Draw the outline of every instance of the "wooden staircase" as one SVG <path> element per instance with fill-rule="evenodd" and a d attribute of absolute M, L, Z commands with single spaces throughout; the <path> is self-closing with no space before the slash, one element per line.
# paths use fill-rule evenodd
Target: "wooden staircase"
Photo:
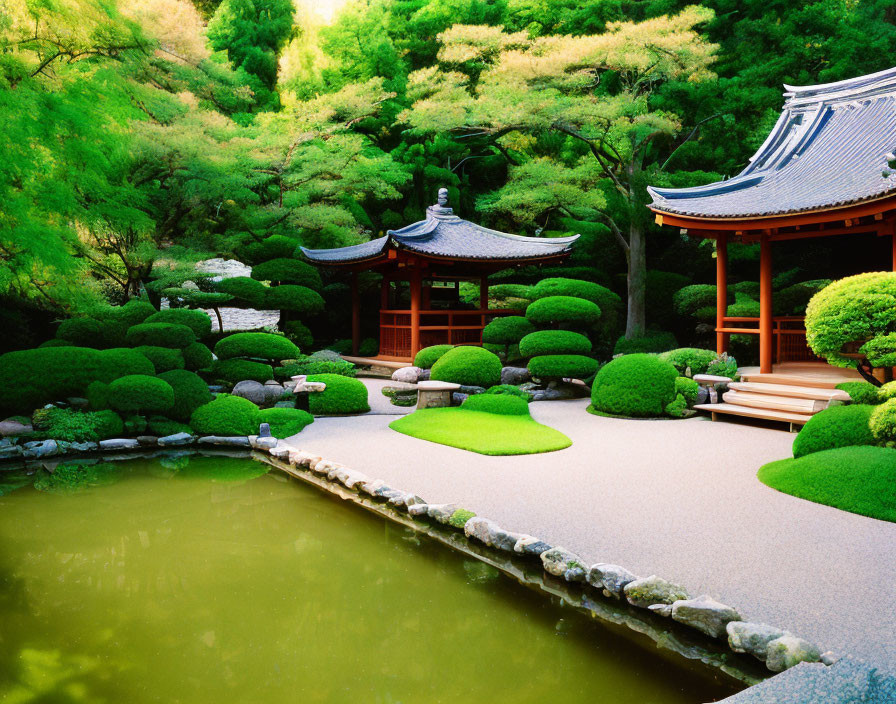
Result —
<path fill-rule="evenodd" d="M 848 394 L 835 388 L 839 383 L 856 379 L 847 370 L 835 370 L 827 365 L 795 365 L 783 365 L 772 374 L 764 374 L 747 369 L 741 370 L 741 381 L 729 383 L 728 391 L 723 394 L 720 403 L 699 404 L 694 408 L 711 413 L 713 421 L 721 414 L 789 423 L 791 430 L 806 423 L 811 416 L 830 406 L 851 400 Z"/>

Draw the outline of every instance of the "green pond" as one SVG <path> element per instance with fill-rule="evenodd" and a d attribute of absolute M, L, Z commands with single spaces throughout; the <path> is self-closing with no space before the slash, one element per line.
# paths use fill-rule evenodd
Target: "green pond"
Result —
<path fill-rule="evenodd" d="M 76 492 L 41 491 L 29 485 L 0 496 L 0 702 L 214 703 L 333 702 L 584 702 L 652 704 L 711 702 L 739 689 L 707 671 L 686 669 L 647 642 L 636 642 L 519 584 L 490 567 L 374 515 L 248 459 L 198 457 L 176 461 L 132 460 L 97 485 Z"/>

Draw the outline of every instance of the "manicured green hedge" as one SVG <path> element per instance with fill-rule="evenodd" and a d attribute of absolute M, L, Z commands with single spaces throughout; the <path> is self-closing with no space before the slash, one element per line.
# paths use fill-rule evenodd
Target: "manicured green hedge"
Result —
<path fill-rule="evenodd" d="M 233 384 L 246 380 L 264 382 L 274 378 L 273 367 L 269 364 L 237 358 L 233 359 L 217 360 L 212 364 L 211 373 L 213 378 Z"/>
<path fill-rule="evenodd" d="M 205 381 L 193 372 L 181 369 L 176 369 L 158 375 L 158 378 L 166 382 L 172 387 L 174 394 L 173 404 L 166 412 L 167 416 L 175 420 L 187 422 L 198 407 L 212 401 L 212 396 Z"/>
<path fill-rule="evenodd" d="M 75 346 L 101 349 L 108 346 L 109 336 L 109 326 L 97 320 L 85 317 L 62 320 L 56 333 L 56 338 Z"/>
<path fill-rule="evenodd" d="M 891 333 L 878 335 L 871 339 L 861 346 L 860 351 L 867 357 L 871 364 L 875 367 L 887 368 L 896 366 L 896 331 Z"/>
<path fill-rule="evenodd" d="M 530 415 L 527 401 L 512 395 L 504 394 L 495 395 L 491 394 L 475 394 L 464 400 L 460 407 L 466 410 L 492 413 L 502 415 L 517 415 L 526 416 Z"/>
<path fill-rule="evenodd" d="M 364 413 L 370 410 L 366 386 L 359 380 L 335 374 L 317 374 L 308 376 L 308 381 L 319 382 L 326 384 L 325 392 L 318 393 L 309 393 L 308 398 L 310 412 L 315 415 L 346 414 Z"/>
<path fill-rule="evenodd" d="M 266 289 L 264 304 L 265 308 L 287 311 L 295 313 L 302 317 L 317 315 L 324 310 L 324 300 L 319 293 L 305 286 L 285 284 Z"/>
<path fill-rule="evenodd" d="M 259 423 L 265 422 L 269 424 L 273 437 L 283 439 L 299 433 L 305 427 L 313 422 L 313 416 L 307 412 L 299 409 L 289 408 L 272 408 L 259 411 L 258 417 Z"/>
<path fill-rule="evenodd" d="M 431 379 L 436 380 L 474 386 L 490 387 L 500 383 L 502 366 L 500 358 L 493 353 L 480 347 L 468 346 L 462 346 L 453 348 L 440 357 L 431 368 Z"/>
<path fill-rule="evenodd" d="M 870 427 L 873 435 L 877 442 L 891 447 L 896 446 L 896 398 L 891 398 L 882 404 L 873 408 L 870 420 Z"/>
<path fill-rule="evenodd" d="M 793 445 L 793 457 L 801 457 L 816 452 L 840 447 L 875 444 L 870 425 L 870 418 L 874 407 L 869 405 L 844 405 L 830 407 L 812 416 L 796 436 Z"/>
<path fill-rule="evenodd" d="M 204 435 L 235 436 L 256 435 L 259 429 L 259 408 L 249 400 L 240 397 L 222 394 L 209 403 L 199 407 L 191 414 L 190 425 L 197 434 Z"/>
<path fill-rule="evenodd" d="M 526 309 L 526 318 L 536 326 L 544 327 L 553 326 L 569 327 L 579 329 L 588 329 L 598 322 L 601 316 L 601 310 L 598 305 L 588 300 L 566 296 L 549 296 L 532 302 Z"/>
<path fill-rule="evenodd" d="M 600 364 L 593 358 L 581 355 L 567 354 L 552 354 L 538 356 L 531 358 L 527 366 L 530 373 L 535 379 L 564 378 L 571 378 L 584 380 L 588 379 L 596 373 Z"/>
<path fill-rule="evenodd" d="M 182 349 L 197 341 L 193 332 L 187 325 L 167 323 L 141 323 L 128 329 L 125 339 L 129 347 L 152 346 L 163 347 L 175 349 Z"/>
<path fill-rule="evenodd" d="M 92 410 L 105 410 L 110 408 L 108 392 L 109 384 L 104 382 L 96 381 L 90 383 L 85 390 L 85 397 L 87 398 L 89 406 Z"/>
<path fill-rule="evenodd" d="M 256 308 L 263 308 L 265 299 L 268 288 L 258 281 L 248 277 L 233 277 L 224 279 L 216 284 L 217 291 L 231 295 L 240 303 L 247 304 Z"/>
<path fill-rule="evenodd" d="M 171 386 L 164 380 L 156 377 L 144 375 L 128 375 L 114 380 L 109 384 L 108 393 L 108 401 L 112 408 L 122 413 L 162 413 L 169 410 L 174 404 L 174 392 Z"/>
<path fill-rule="evenodd" d="M 648 354 L 630 354 L 615 359 L 604 366 L 598 373 L 592 387 L 592 404 L 597 411 L 617 415 L 636 417 L 659 417 L 663 415 L 667 405 L 676 400 L 676 391 L 675 386 L 678 373 L 674 366 Z"/>
<path fill-rule="evenodd" d="M 533 287 L 530 294 L 533 299 L 540 299 L 551 296 L 570 296 L 584 299 L 596 303 L 601 312 L 599 321 L 594 328 L 599 337 L 609 342 L 618 334 L 618 324 L 623 305 L 621 297 L 605 287 L 593 282 L 567 278 L 547 278 L 542 280 Z"/>
<path fill-rule="evenodd" d="M 696 374 L 705 374 L 710 365 L 718 358 L 718 354 L 712 350 L 696 348 L 677 348 L 659 354 L 659 358 L 672 364 L 678 371 L 680 375 L 691 377 Z"/>
<path fill-rule="evenodd" d="M 645 335 L 626 340 L 624 336 L 619 338 L 614 347 L 614 354 L 655 353 L 660 353 L 668 351 L 676 347 L 678 343 L 671 332 L 650 330 Z"/>
<path fill-rule="evenodd" d="M 506 384 L 500 384 L 489 388 L 488 388 L 485 393 L 491 395 L 512 395 L 527 401 L 529 403 L 532 399 L 532 395 L 527 391 L 517 386 Z"/>
<path fill-rule="evenodd" d="M 535 331 L 535 328 L 529 320 L 522 316 L 502 316 L 494 319 L 485 326 L 482 332 L 482 339 L 484 343 L 500 345 L 509 345 L 517 343 L 525 336 Z"/>
<path fill-rule="evenodd" d="M 695 284 L 684 287 L 677 291 L 673 297 L 673 305 L 676 313 L 683 316 L 693 316 L 699 320 L 709 322 L 715 320 L 717 304 L 717 286 L 707 284 Z"/>
<path fill-rule="evenodd" d="M 213 357 L 211 350 L 202 343 L 196 342 L 183 349 L 182 352 L 186 369 L 194 371 L 208 368 L 212 365 Z"/>
<path fill-rule="evenodd" d="M 509 298 L 517 298 L 527 300 L 531 300 L 530 287 L 524 284 L 498 284 L 489 287 L 489 296 L 499 300 L 503 300 Z"/>
<path fill-rule="evenodd" d="M 241 357 L 276 361 L 279 360 L 296 358 L 300 353 L 299 348 L 285 337 L 268 333 L 247 332 L 232 334 L 218 341 L 214 349 L 215 354 L 220 360 L 224 360 Z"/>
<path fill-rule="evenodd" d="M 261 281 L 268 281 L 276 283 L 288 283 L 303 286 L 318 291 L 322 290 L 322 283 L 320 275 L 314 267 L 300 260 L 288 258 L 276 258 L 261 263 L 253 267 L 251 273 L 251 278 Z"/>
<path fill-rule="evenodd" d="M 181 308 L 172 308 L 160 311 L 148 317 L 144 322 L 148 324 L 157 323 L 163 323 L 184 325 L 190 328 L 197 339 L 207 337 L 211 332 L 211 319 L 204 311 L 195 309 Z"/>
<path fill-rule="evenodd" d="M 151 361 L 157 374 L 174 369 L 183 369 L 185 365 L 185 360 L 181 350 L 164 347 L 150 346 L 143 345 L 135 348 L 135 350 L 141 353 Z"/>
<path fill-rule="evenodd" d="M 283 379 L 288 379 L 296 375 L 333 374 L 354 378 L 357 374 L 355 365 L 342 359 L 334 360 L 316 359 L 308 356 L 300 355 L 296 361 L 287 363 L 274 369 L 275 377 Z"/>
<path fill-rule="evenodd" d="M 565 330 L 543 330 L 528 334 L 519 341 L 520 354 L 525 357 L 532 357 L 540 355 L 588 355 L 592 349 L 591 341 L 585 336 L 579 333 Z"/>
<path fill-rule="evenodd" d="M 429 369 L 446 353 L 455 347 L 452 345 L 444 344 L 446 345 L 436 345 L 422 348 L 416 355 L 414 361 L 414 365 L 423 369 Z"/>
<path fill-rule="evenodd" d="M 19 413 L 30 414 L 34 409 L 52 401 L 61 400 L 71 396 L 82 396 L 91 382 L 98 381 L 108 382 L 118 377 L 133 374 L 154 374 L 155 370 L 152 363 L 143 355 L 133 349 L 119 349 L 99 350 L 76 347 L 51 347 L 11 352 L 0 356 L 0 411 L 4 416 Z"/>
<path fill-rule="evenodd" d="M 835 387 L 839 390 L 845 391 L 850 397 L 853 403 L 860 404 L 877 405 L 884 401 L 880 394 L 879 388 L 866 381 L 854 381 L 840 383 Z"/>

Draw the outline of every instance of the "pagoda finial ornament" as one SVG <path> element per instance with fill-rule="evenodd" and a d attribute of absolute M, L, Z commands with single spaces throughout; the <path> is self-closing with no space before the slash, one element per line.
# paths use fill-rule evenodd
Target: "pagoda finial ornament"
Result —
<path fill-rule="evenodd" d="M 435 213 L 447 215 L 453 214 L 453 209 L 447 206 L 448 200 L 448 188 L 443 187 L 438 190 L 437 203 L 436 205 L 430 206 L 429 210 Z"/>

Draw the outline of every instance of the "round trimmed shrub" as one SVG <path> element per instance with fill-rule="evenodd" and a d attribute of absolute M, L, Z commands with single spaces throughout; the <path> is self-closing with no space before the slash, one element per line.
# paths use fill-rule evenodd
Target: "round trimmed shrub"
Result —
<path fill-rule="evenodd" d="M 696 374 L 704 374 L 712 363 L 717 359 L 718 355 L 715 351 L 698 348 L 678 348 L 659 354 L 660 359 L 672 363 L 681 375 L 690 377 Z"/>
<path fill-rule="evenodd" d="M 717 303 L 717 286 L 708 284 L 693 284 L 680 289 L 673 295 L 673 305 L 676 313 L 683 316 L 693 316 L 699 320 L 709 322 L 715 320 Z"/>
<path fill-rule="evenodd" d="M 544 330 L 531 333 L 522 338 L 519 343 L 520 354 L 525 357 L 534 357 L 540 355 L 586 355 L 592 351 L 591 341 L 585 336 L 579 333 L 565 330 Z"/>
<path fill-rule="evenodd" d="M 108 394 L 109 383 L 97 381 L 89 384 L 86 389 L 85 396 L 91 409 L 96 411 L 101 410 L 105 410 L 110 408 Z"/>
<path fill-rule="evenodd" d="M 247 380 L 253 380 L 263 383 L 274 378 L 273 367 L 268 364 L 242 359 L 230 359 L 222 360 L 218 359 L 214 363 L 210 372 L 214 378 L 232 384 Z"/>
<path fill-rule="evenodd" d="M 233 277 L 223 279 L 215 285 L 218 292 L 228 294 L 234 297 L 238 301 L 249 305 L 256 308 L 263 308 L 265 299 L 268 288 L 258 281 L 249 277 Z"/>
<path fill-rule="evenodd" d="M 528 369 L 531 375 L 537 379 L 556 378 L 571 378 L 584 380 L 589 378 L 597 372 L 599 364 L 595 359 L 583 355 L 565 354 L 553 354 L 533 357 L 529 360 Z"/>
<path fill-rule="evenodd" d="M 625 338 L 624 336 L 619 338 L 614 348 L 614 354 L 653 353 L 660 353 L 668 351 L 677 346 L 677 341 L 672 333 L 663 331 L 648 331 L 645 335 L 629 339 Z"/>
<path fill-rule="evenodd" d="M 269 281 L 275 283 L 286 283 L 300 285 L 318 291 L 322 290 L 322 283 L 320 275 L 314 267 L 300 260 L 287 258 L 275 258 L 261 263 L 253 267 L 251 271 L 251 278 L 260 281 Z"/>
<path fill-rule="evenodd" d="M 207 336 L 211 333 L 211 319 L 204 311 L 195 309 L 183 308 L 171 308 L 157 312 L 150 316 L 144 321 L 146 324 L 161 323 L 167 323 L 187 326 L 192 330 L 196 338 L 200 339 Z"/>
<path fill-rule="evenodd" d="M 502 365 L 500 358 L 493 353 L 480 347 L 470 346 L 460 346 L 449 350 L 437 360 L 431 369 L 431 379 L 465 385 L 488 387 L 500 384 Z"/>
<path fill-rule="evenodd" d="M 185 368 L 189 370 L 195 371 L 208 368 L 212 365 L 213 357 L 211 350 L 202 343 L 196 342 L 183 349 L 182 353 L 184 360 Z"/>
<path fill-rule="evenodd" d="M 526 318 L 536 326 L 545 327 L 553 325 L 586 329 L 591 327 L 601 319 L 601 309 L 597 304 L 584 299 L 567 296 L 549 296 L 532 302 L 526 309 Z"/>
<path fill-rule="evenodd" d="M 114 380 L 109 384 L 108 395 L 108 401 L 112 408 L 122 413 L 132 414 L 141 413 L 161 413 L 170 409 L 174 402 L 174 391 L 168 383 L 158 377 L 143 375 L 128 375 Z"/>
<path fill-rule="evenodd" d="M 316 315 L 324 310 L 324 300 L 319 293 L 305 286 L 289 284 L 284 284 L 266 289 L 264 304 L 266 308 L 292 312 L 304 317 Z"/>
<path fill-rule="evenodd" d="M 253 240 L 239 247 L 236 252 L 241 260 L 252 265 L 272 259 L 293 257 L 300 243 L 298 239 L 281 235 L 272 235 L 259 242 Z"/>
<path fill-rule="evenodd" d="M 877 405 L 883 402 L 885 399 L 881 397 L 880 388 L 866 381 L 854 381 L 850 382 L 844 382 L 837 385 L 836 389 L 844 391 L 849 395 L 853 403 L 858 404 Z"/>
<path fill-rule="evenodd" d="M 566 296 L 580 298 L 591 301 L 599 305 L 611 296 L 619 297 L 608 289 L 593 282 L 559 277 L 545 278 L 529 289 L 529 297 L 536 300 L 552 296 Z"/>
<path fill-rule="evenodd" d="M 133 299 L 121 306 L 111 306 L 91 315 L 102 322 L 114 325 L 120 329 L 126 330 L 135 325 L 142 323 L 151 315 L 157 312 L 156 308 L 145 299 Z"/>
<path fill-rule="evenodd" d="M 249 400 L 239 397 L 226 394 L 221 394 L 210 403 L 198 407 L 192 414 L 190 420 L 190 426 L 197 434 L 204 435 L 235 436 L 257 435 L 259 428 L 259 408 Z"/>
<path fill-rule="evenodd" d="M 630 354 L 612 360 L 599 371 L 592 387 L 592 403 L 595 410 L 609 414 L 636 417 L 659 417 L 663 415 L 667 405 L 676 400 L 675 386 L 678 373 L 674 366 L 650 354 Z"/>
<path fill-rule="evenodd" d="M 878 395 L 881 403 L 893 398 L 896 398 L 896 381 L 891 381 L 878 388 Z"/>
<path fill-rule="evenodd" d="M 870 418 L 870 428 L 874 438 L 881 444 L 888 446 L 893 446 L 896 442 L 896 398 L 891 398 L 880 405 L 875 407 L 864 407 L 873 409 Z"/>
<path fill-rule="evenodd" d="M 313 335 L 309 328 L 299 321 L 288 321 L 280 326 L 286 337 L 290 340 L 301 350 L 308 350 L 312 349 L 314 344 Z"/>
<path fill-rule="evenodd" d="M 683 397 L 688 407 L 697 402 L 699 391 L 699 385 L 693 379 L 679 375 L 675 382 L 675 392 Z"/>
<path fill-rule="evenodd" d="M 821 290 L 833 282 L 829 279 L 813 280 L 797 283 L 774 292 L 773 303 L 775 316 L 797 316 L 805 314 L 807 305 L 813 296 Z M 759 298 L 758 290 L 753 297 Z"/>
<path fill-rule="evenodd" d="M 293 408 L 271 408 L 260 411 L 258 417 L 259 423 L 267 422 L 270 426 L 272 436 L 279 439 L 287 438 L 300 432 L 305 427 L 313 422 L 313 416 L 305 411 Z"/>
<path fill-rule="evenodd" d="M 171 419 L 188 422 L 194 410 L 200 406 L 211 402 L 213 398 L 205 381 L 193 372 L 181 369 L 176 369 L 159 374 L 158 378 L 164 380 L 172 387 L 174 394 L 174 400 L 172 406 L 167 410 L 167 414 Z"/>
<path fill-rule="evenodd" d="M 461 405 L 461 409 L 504 415 L 513 415 L 526 416 L 530 415 L 527 401 L 516 396 L 507 394 L 476 394 L 468 397 Z"/>
<path fill-rule="evenodd" d="M 127 343 L 130 347 L 153 346 L 177 349 L 183 349 L 196 341 L 193 331 L 185 325 L 166 323 L 142 323 L 129 328 L 125 337 Z"/>
<path fill-rule="evenodd" d="M 874 444 L 874 437 L 869 423 L 874 406 L 857 404 L 853 405 L 832 406 L 812 416 L 799 432 L 793 442 L 793 457 L 800 457 L 816 452 L 841 447 Z"/>
<path fill-rule="evenodd" d="M 58 339 L 54 338 L 54 339 L 47 340 L 38 345 L 38 348 L 57 347 L 71 347 L 75 345 L 65 340 Z"/>
<path fill-rule="evenodd" d="M 220 360 L 224 360 L 242 357 L 276 361 L 295 358 L 299 356 L 300 352 L 299 348 L 285 337 L 268 333 L 247 332 L 232 334 L 218 341 L 214 349 L 215 354 Z"/>
<path fill-rule="evenodd" d="M 179 349 L 173 349 L 165 347 L 149 346 L 140 346 L 135 349 L 149 359 L 153 365 L 157 374 L 175 369 L 183 369 L 185 365 L 184 357 Z"/>
<path fill-rule="evenodd" d="M 56 338 L 75 346 L 99 349 L 105 347 L 108 339 L 108 332 L 109 326 L 91 318 L 81 317 L 83 318 L 72 318 L 62 321 L 56 333 Z"/>
<path fill-rule="evenodd" d="M 860 352 L 866 356 L 871 364 L 875 367 L 892 367 L 896 366 L 896 332 L 892 332 L 888 334 L 878 335 L 869 340 L 860 348 Z"/>
<path fill-rule="evenodd" d="M 517 343 L 526 336 L 535 331 L 535 328 L 529 320 L 522 316 L 506 316 L 496 318 L 487 324 L 482 330 L 482 342 L 499 345 L 511 345 Z"/>
<path fill-rule="evenodd" d="M 485 393 L 491 395 L 512 395 L 530 402 L 532 399 L 532 395 L 527 391 L 517 386 L 506 384 L 500 384 L 487 389 Z"/>
<path fill-rule="evenodd" d="M 370 410 L 366 386 L 360 381 L 356 379 L 335 374 L 317 374 L 306 377 L 308 381 L 319 382 L 326 384 L 326 390 L 320 393 L 312 393 L 308 395 L 309 409 L 313 415 L 365 413 Z"/>
<path fill-rule="evenodd" d="M 423 348 L 415 354 L 414 365 L 422 369 L 429 369 L 445 354 L 450 350 L 454 349 L 454 345 L 444 344 L 442 345 L 436 345 Z"/>

